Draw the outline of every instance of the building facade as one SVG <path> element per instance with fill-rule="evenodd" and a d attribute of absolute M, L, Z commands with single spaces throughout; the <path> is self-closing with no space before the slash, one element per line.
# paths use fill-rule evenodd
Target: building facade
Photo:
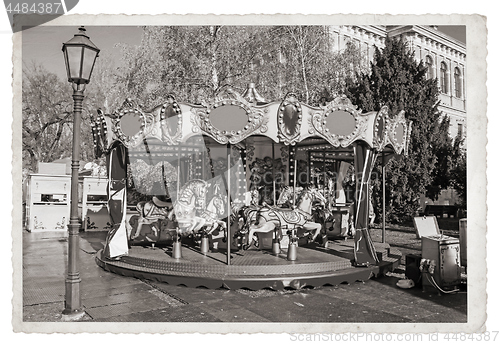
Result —
<path fill-rule="evenodd" d="M 376 47 L 380 49 L 384 47 L 386 36 L 393 37 L 400 37 L 406 40 L 410 49 L 414 52 L 416 61 L 423 61 L 428 67 L 428 78 L 437 78 L 440 93 L 440 104 L 439 109 L 443 116 L 450 117 L 450 134 L 452 138 L 464 137 L 466 133 L 466 44 L 459 41 L 441 32 L 434 26 L 409 25 L 399 26 L 365 25 L 367 26 L 332 26 L 330 30 L 335 50 L 343 50 L 348 42 L 354 43 L 361 51 L 364 56 L 367 65 L 373 58 Z"/>
<path fill-rule="evenodd" d="M 449 133 L 452 138 L 464 138 L 466 134 L 466 101 L 467 97 L 466 88 L 466 44 L 459 41 L 439 31 L 436 26 L 407 25 L 399 26 L 365 25 L 367 26 L 334 26 L 330 28 L 334 49 L 343 50 L 348 42 L 354 43 L 361 51 L 364 56 L 367 66 L 373 58 L 376 47 L 380 49 L 385 47 L 385 37 L 400 37 L 407 41 L 409 49 L 413 51 L 418 62 L 423 61 L 428 68 L 427 78 L 437 78 L 440 93 L 439 98 L 440 102 L 439 109 L 442 115 L 450 117 L 450 128 Z M 458 203 L 458 197 L 456 191 L 450 188 L 441 192 L 438 199 L 434 201 L 422 196 L 420 202 L 423 210 L 427 204 L 452 205 Z"/>

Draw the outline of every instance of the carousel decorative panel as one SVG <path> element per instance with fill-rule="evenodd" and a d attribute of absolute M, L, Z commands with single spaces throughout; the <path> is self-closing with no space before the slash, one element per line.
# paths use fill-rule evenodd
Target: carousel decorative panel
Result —
<path fill-rule="evenodd" d="M 389 142 L 393 147 L 397 154 L 401 154 L 405 146 L 407 139 L 407 135 L 408 129 L 404 115 L 404 111 L 402 111 L 393 119 L 391 119 L 388 128 L 388 136 Z"/>
<path fill-rule="evenodd" d="M 120 110 L 114 114 L 114 132 L 118 139 L 127 147 L 134 147 L 140 143 L 151 134 L 154 128 L 154 116 L 148 113 L 144 113 L 136 103 L 130 99 L 127 99 Z"/>
<path fill-rule="evenodd" d="M 339 97 L 327 105 L 326 109 L 321 112 L 317 111 L 312 113 L 311 124 L 314 130 L 331 144 L 336 147 L 347 147 L 353 142 L 358 139 L 365 139 L 367 126 L 367 118 L 360 115 L 360 113 L 345 96 Z"/>
<path fill-rule="evenodd" d="M 388 135 L 386 127 L 387 122 L 389 117 L 388 112 L 388 106 L 383 106 L 377 114 L 374 124 L 374 131 L 373 146 L 378 150 L 382 150 L 385 144 L 385 141 Z"/>
<path fill-rule="evenodd" d="M 162 140 L 167 143 L 172 144 L 179 143 L 181 139 L 182 135 L 182 117 L 181 110 L 178 104 L 173 96 L 169 95 L 167 98 L 167 102 L 163 104 L 160 110 L 160 123 L 162 135 Z"/>
<path fill-rule="evenodd" d="M 302 122 L 302 109 L 300 104 L 294 94 L 290 93 L 281 104 L 278 111 L 278 138 L 282 141 L 287 145 L 292 145 L 299 141 L 300 137 L 300 130 Z"/>
<path fill-rule="evenodd" d="M 202 103 L 205 108 L 199 108 L 193 107 L 191 110 L 192 116 L 191 121 L 193 125 L 192 132 L 197 133 L 201 130 L 221 144 L 225 144 L 229 143 L 234 144 L 238 143 L 250 135 L 256 132 L 265 133 L 268 129 L 266 125 L 269 119 L 264 115 L 268 112 L 268 108 L 259 108 L 255 107 L 236 92 L 228 89 L 225 93 L 211 101 Z"/>

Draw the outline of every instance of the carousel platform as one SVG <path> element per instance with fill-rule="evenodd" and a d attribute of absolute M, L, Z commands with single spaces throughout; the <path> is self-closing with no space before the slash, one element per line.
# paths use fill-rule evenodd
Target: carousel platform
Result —
<path fill-rule="evenodd" d="M 231 252 L 231 265 L 226 265 L 226 251 L 214 251 L 204 254 L 195 247 L 183 246 L 181 259 L 172 259 L 172 247 L 131 247 L 128 256 L 124 256 L 117 260 L 104 259 L 101 249 L 96 256 L 96 263 L 105 270 L 118 274 L 142 279 L 155 280 L 174 285 L 183 285 L 189 287 L 194 287 L 239 289 L 244 288 L 255 290 L 266 288 L 276 289 L 312 287 L 364 281 L 392 270 L 400 264 L 402 253 L 386 244 L 375 243 L 379 264 L 366 267 L 354 267 L 353 262 L 353 240 L 328 241 L 327 249 L 313 244 L 298 248 L 297 260 L 288 262 L 286 250 L 275 256 L 271 251 L 252 249 Z"/>

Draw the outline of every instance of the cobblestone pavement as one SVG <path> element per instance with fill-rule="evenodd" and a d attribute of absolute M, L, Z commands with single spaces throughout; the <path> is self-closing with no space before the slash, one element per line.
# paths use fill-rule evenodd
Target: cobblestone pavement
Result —
<path fill-rule="evenodd" d="M 190 288 L 120 276 L 103 270 L 96 265 L 94 258 L 98 250 L 103 248 L 104 233 L 82 233 L 80 241 L 80 265 L 82 300 L 85 310 L 84 322 L 299 322 L 317 322 L 424 323 L 430 322 L 455 323 L 467 322 L 467 294 L 464 287 L 459 293 L 440 296 L 434 291 L 423 292 L 416 288 L 404 290 L 397 287 L 396 282 L 404 276 L 404 266 L 400 267 L 394 274 L 380 278 L 348 285 L 326 286 L 308 289 L 276 291 L 264 289 L 258 291 Z M 63 234 L 36 234 L 24 232 L 23 237 L 23 322 L 61 322 L 61 312 L 64 308 L 65 276 L 67 257 L 67 240 Z M 387 241 L 406 254 L 419 252 L 420 248 L 414 234 L 393 234 L 394 231 L 387 231 Z M 380 235 L 374 230 L 374 240 Z"/>

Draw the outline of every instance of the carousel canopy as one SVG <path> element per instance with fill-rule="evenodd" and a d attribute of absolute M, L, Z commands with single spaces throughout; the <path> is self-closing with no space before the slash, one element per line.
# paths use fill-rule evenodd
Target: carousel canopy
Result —
<path fill-rule="evenodd" d="M 340 195 L 347 170 L 346 160 L 352 162 L 356 176 L 354 223 L 356 230 L 355 260 L 359 264 L 375 264 L 378 260 L 368 232 L 370 177 L 379 152 L 401 154 L 406 150 L 410 129 L 402 111 L 395 115 L 390 115 L 386 106 L 377 111 L 364 113 L 358 109 L 344 95 L 317 108 L 302 102 L 291 92 L 282 100 L 267 102 L 250 84 L 243 96 L 231 89 L 227 89 L 216 97 L 196 105 L 179 102 L 172 96 L 168 96 L 163 104 L 147 111 L 131 99 L 127 99 L 121 108 L 108 116 L 99 111 L 92 128 L 97 156 L 108 153 L 110 189 L 115 195 L 121 195 L 121 200 L 109 200 L 124 203 L 130 170 L 136 190 L 145 195 L 168 195 L 173 199 L 182 192 L 181 187 L 196 182 L 210 180 L 214 195 L 225 189 L 229 206 L 246 204 L 247 189 L 262 190 L 265 204 L 275 201 L 277 185 L 294 187 L 317 180 L 316 185 L 335 192 L 335 202 L 347 202 Z M 335 170 L 336 176 L 327 177 L 326 169 Z M 279 146 L 279 157 L 275 157 L 275 146 Z M 119 211 L 114 217 L 122 220 L 122 215 Z M 222 149 L 224 155 L 217 154 Z"/>
<path fill-rule="evenodd" d="M 411 125 L 406 121 L 403 111 L 396 115 L 390 115 L 386 106 L 382 107 L 380 111 L 363 113 L 355 107 L 347 97 L 341 96 L 321 107 L 314 107 L 301 102 L 291 92 L 282 100 L 265 103 L 265 99 L 259 95 L 251 83 L 243 96 L 231 89 L 227 89 L 214 99 L 205 101 L 198 105 L 179 102 L 169 95 L 164 103 L 148 111 L 144 110 L 133 100 L 127 99 L 121 108 L 109 115 L 99 114 L 93 125 L 94 141 L 98 154 L 106 152 L 118 141 L 130 149 L 143 145 L 145 141 L 150 139 L 168 146 L 184 144 L 192 137 L 200 134 L 211 138 L 219 144 L 237 144 L 252 136 L 261 136 L 270 138 L 274 142 L 299 147 L 313 145 L 315 139 L 319 149 L 326 144 L 341 151 L 356 142 L 362 142 L 375 151 L 387 151 L 400 154 L 406 150 Z"/>

